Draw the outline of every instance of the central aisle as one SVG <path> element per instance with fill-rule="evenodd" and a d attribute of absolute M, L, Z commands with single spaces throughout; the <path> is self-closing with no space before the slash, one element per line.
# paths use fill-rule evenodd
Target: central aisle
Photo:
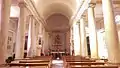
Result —
<path fill-rule="evenodd" d="M 53 60 L 52 63 L 52 68 L 63 68 L 63 60 Z"/>

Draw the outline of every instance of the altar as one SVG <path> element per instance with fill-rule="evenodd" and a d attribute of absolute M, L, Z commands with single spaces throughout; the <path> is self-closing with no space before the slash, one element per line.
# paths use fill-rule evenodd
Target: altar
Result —
<path fill-rule="evenodd" d="M 62 56 L 66 55 L 66 53 L 62 51 L 61 52 L 53 51 L 55 52 L 51 52 L 51 54 L 53 57 L 53 59 L 57 59 L 57 58 L 61 59 L 62 57 Z"/>

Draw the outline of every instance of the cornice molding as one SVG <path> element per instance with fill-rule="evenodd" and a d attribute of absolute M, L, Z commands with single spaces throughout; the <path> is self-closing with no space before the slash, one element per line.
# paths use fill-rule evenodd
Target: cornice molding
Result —
<path fill-rule="evenodd" d="M 19 2 L 18 5 L 20 7 L 26 7 L 26 6 L 25 2 Z"/>
<path fill-rule="evenodd" d="M 46 26 L 45 28 L 46 24 L 45 20 L 41 17 L 36 8 L 32 0 L 25 0 L 25 2 L 27 6 L 26 6 L 28 10 L 32 13 L 34 17 L 38 22 L 39 23 L 40 23 L 44 26 L 45 30 L 47 30 Z"/>
<path fill-rule="evenodd" d="M 79 20 L 84 12 L 88 7 L 88 2 L 89 4 L 91 0 L 83 0 L 78 9 L 74 16 L 71 20 L 71 27 L 73 24 L 73 22 Z"/>
<path fill-rule="evenodd" d="M 90 7 L 95 8 L 96 4 L 97 3 L 89 3 L 88 5 L 88 9 Z"/>
<path fill-rule="evenodd" d="M 74 16 L 71 20 L 71 27 L 74 21 L 78 21 L 82 16 L 86 9 L 88 9 L 89 5 L 92 1 L 93 0 L 83 0 L 78 9 Z"/>

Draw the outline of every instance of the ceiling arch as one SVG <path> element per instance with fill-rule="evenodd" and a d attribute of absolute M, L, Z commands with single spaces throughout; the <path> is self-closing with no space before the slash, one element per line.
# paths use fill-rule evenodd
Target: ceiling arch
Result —
<path fill-rule="evenodd" d="M 53 3 L 48 5 L 47 5 L 43 11 L 43 15 L 46 20 L 50 15 L 57 13 L 59 13 L 69 18 L 67 19 L 70 19 L 73 14 L 73 12 L 72 8 L 71 8 L 67 5 L 63 3 L 62 4 L 60 3 Z"/>
<path fill-rule="evenodd" d="M 77 2 L 79 1 L 75 0 L 33 0 L 38 11 L 41 16 L 42 17 L 46 19 L 49 15 L 51 15 L 55 13 L 60 13 L 70 18 L 75 12 L 76 10 L 76 6 L 78 3 Z"/>
<path fill-rule="evenodd" d="M 76 8 L 78 7 L 79 0 L 33 0 L 36 8 L 38 12 L 42 19 L 43 18 L 45 21 L 45 26 L 47 29 L 48 31 L 48 29 L 52 31 L 63 31 L 69 29 L 70 25 L 69 26 L 71 18 L 75 13 L 77 10 Z"/>
<path fill-rule="evenodd" d="M 49 31 L 63 31 L 61 32 L 66 31 L 69 29 L 69 19 L 65 16 L 59 13 L 55 13 L 55 14 L 50 15 L 46 20 L 47 25 L 49 29 Z"/>

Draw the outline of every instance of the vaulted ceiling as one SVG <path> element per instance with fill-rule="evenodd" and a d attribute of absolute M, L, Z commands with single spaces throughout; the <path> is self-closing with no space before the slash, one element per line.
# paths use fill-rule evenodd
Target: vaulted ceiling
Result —
<path fill-rule="evenodd" d="M 68 30 L 70 26 L 69 24 L 71 19 L 75 14 L 77 11 L 79 7 L 81 2 L 86 0 L 32 0 L 35 6 L 35 7 L 37 10 L 39 14 L 45 21 L 47 25 L 46 27 L 51 31 L 58 31 L 56 30 L 60 31 L 64 30 Z M 99 22 L 103 22 L 103 18 L 102 5 L 102 0 L 96 0 L 95 13 L 96 22 L 99 23 Z M 113 6 L 115 15 L 116 15 L 120 14 L 120 0 L 113 0 Z M 12 0 L 13 5 L 17 4 L 17 0 L 13 0 L 13 2 Z M 87 9 L 84 13 L 84 14 L 86 17 L 86 22 L 87 20 Z M 19 7 L 15 7 L 13 8 L 18 8 Z M 19 9 L 15 9 L 17 10 Z M 21 0 L 18 0 L 19 1 Z"/>
<path fill-rule="evenodd" d="M 38 11 L 40 15 L 44 20 L 45 18 L 46 24 L 47 22 L 47 27 L 51 28 L 49 29 L 53 31 L 55 30 L 56 32 L 57 30 L 59 31 L 68 30 L 69 28 L 69 21 L 71 18 L 75 13 L 76 9 L 78 6 L 79 0 L 34 0 L 34 5 L 35 3 L 36 8 Z"/>
<path fill-rule="evenodd" d="M 69 18 L 73 15 L 76 10 L 77 6 L 77 0 L 34 0 L 35 5 L 37 9 L 41 16 L 45 18 L 45 19 L 49 16 L 55 13 L 59 13 L 64 15 Z"/>

